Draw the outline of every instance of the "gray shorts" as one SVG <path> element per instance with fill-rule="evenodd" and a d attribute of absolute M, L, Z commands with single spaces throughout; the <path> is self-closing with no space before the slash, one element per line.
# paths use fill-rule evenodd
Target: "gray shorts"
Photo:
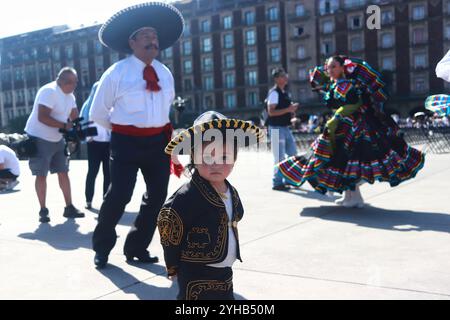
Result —
<path fill-rule="evenodd" d="M 64 173 L 69 171 L 69 157 L 64 155 L 64 151 L 65 143 L 63 139 L 58 142 L 52 142 L 44 140 L 39 138 L 33 137 L 36 143 L 37 153 L 35 157 L 30 158 L 29 162 L 29 166 L 33 176 L 47 176 L 49 170 L 52 174 L 57 173 Z"/>

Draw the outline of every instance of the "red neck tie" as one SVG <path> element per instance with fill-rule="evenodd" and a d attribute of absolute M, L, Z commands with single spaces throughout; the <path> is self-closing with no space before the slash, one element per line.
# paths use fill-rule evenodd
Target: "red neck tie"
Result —
<path fill-rule="evenodd" d="M 144 68 L 143 77 L 145 81 L 146 79 L 147 84 L 146 89 L 150 91 L 158 92 L 162 89 L 161 88 L 158 84 L 159 79 L 155 70 L 152 65 L 148 65 Z"/>

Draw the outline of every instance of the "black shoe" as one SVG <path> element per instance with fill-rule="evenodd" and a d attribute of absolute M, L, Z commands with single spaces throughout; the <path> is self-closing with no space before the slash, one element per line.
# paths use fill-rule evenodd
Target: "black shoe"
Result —
<path fill-rule="evenodd" d="M 89 210 L 92 209 L 92 202 L 86 202 L 85 209 Z"/>
<path fill-rule="evenodd" d="M 148 263 L 152 264 L 160 262 L 159 261 L 158 257 L 151 257 L 149 253 L 147 252 L 144 253 L 140 254 L 129 255 L 131 254 L 125 254 L 127 263 L 128 262 L 133 262 L 135 257 L 139 262 L 144 263 Z"/>
<path fill-rule="evenodd" d="M 288 191 L 290 188 L 285 185 L 276 185 L 278 186 L 274 186 L 273 185 L 272 190 L 279 191 Z"/>
<path fill-rule="evenodd" d="M 84 213 L 81 212 L 76 208 L 72 205 L 70 205 L 65 208 L 63 216 L 67 218 L 81 218 L 85 217 Z"/>
<path fill-rule="evenodd" d="M 50 218 L 48 217 L 49 213 L 49 210 L 46 208 L 41 208 L 40 212 L 39 213 L 40 219 L 39 217 L 39 222 L 42 223 L 48 223 L 50 222 Z"/>
<path fill-rule="evenodd" d="M 96 266 L 97 269 L 101 269 L 105 268 L 108 261 L 108 257 L 109 256 L 105 255 L 96 254 L 94 258 L 94 262 Z"/>

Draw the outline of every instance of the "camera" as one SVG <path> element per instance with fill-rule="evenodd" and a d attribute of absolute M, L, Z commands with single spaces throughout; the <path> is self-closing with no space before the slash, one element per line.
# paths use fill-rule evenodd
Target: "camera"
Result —
<path fill-rule="evenodd" d="M 97 128 L 93 127 L 88 127 L 93 123 L 92 121 L 88 122 L 83 122 L 84 118 L 80 117 L 71 121 L 73 126 L 70 130 L 62 129 L 58 130 L 63 134 L 66 144 L 65 152 L 66 156 L 70 156 L 72 154 L 77 152 L 79 148 L 80 143 L 86 140 L 87 137 L 96 136 L 97 134 Z"/>

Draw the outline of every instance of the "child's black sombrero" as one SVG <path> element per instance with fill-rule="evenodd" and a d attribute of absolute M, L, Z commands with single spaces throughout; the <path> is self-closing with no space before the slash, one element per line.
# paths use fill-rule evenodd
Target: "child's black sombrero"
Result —
<path fill-rule="evenodd" d="M 99 31 L 99 39 L 104 45 L 114 50 L 124 53 L 131 53 L 132 51 L 129 45 L 129 39 L 132 34 L 139 29 L 147 27 L 154 28 L 158 34 L 160 51 L 170 47 L 179 39 L 183 32 L 184 24 L 184 20 L 180 12 L 172 5 L 160 2 L 148 2 L 126 8 L 116 13 L 103 25 Z"/>
<path fill-rule="evenodd" d="M 231 130 L 235 133 L 242 133 L 242 142 L 238 143 L 238 147 L 245 147 L 260 142 L 264 136 L 264 132 L 258 127 L 244 120 L 230 119 L 219 113 L 214 111 L 208 111 L 197 118 L 194 122 L 193 126 L 181 132 L 174 137 L 165 148 L 165 152 L 170 155 L 190 154 L 194 148 L 194 144 L 198 141 L 203 141 L 202 139 L 210 129 L 216 129 L 223 133 L 224 140 L 226 137 L 227 130 Z M 181 148 L 179 147 L 183 144 L 185 145 Z M 236 139 L 240 140 L 235 136 Z"/>

